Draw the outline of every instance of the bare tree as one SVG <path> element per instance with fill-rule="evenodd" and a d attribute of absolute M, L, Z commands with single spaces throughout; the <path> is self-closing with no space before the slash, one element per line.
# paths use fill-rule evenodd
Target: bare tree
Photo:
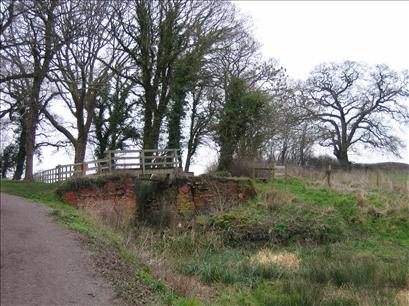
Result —
<path fill-rule="evenodd" d="M 366 147 L 385 150 L 399 156 L 399 150 L 403 145 L 399 138 L 392 134 L 393 124 L 408 123 L 409 117 L 408 107 L 401 99 L 408 97 L 409 76 L 408 71 L 398 72 L 391 70 L 387 65 L 379 65 L 372 67 L 350 61 L 339 63 L 324 64 L 319 66 L 311 73 L 306 85 L 308 101 L 304 106 L 311 116 L 318 121 L 322 139 L 321 145 L 331 147 L 337 159 L 344 168 L 349 168 L 348 152 L 354 146 L 360 144 Z M 392 125 L 387 123 L 390 118 Z"/>
<path fill-rule="evenodd" d="M 28 104 L 29 92 L 32 86 L 30 78 L 26 78 L 24 79 L 18 79 L 7 82 L 3 92 L 5 93 L 4 97 L 1 100 L 2 106 L 8 106 L 0 112 L 0 117 L 7 116 L 15 127 L 14 132 L 17 136 L 14 143 L 18 153 L 15 154 L 15 171 L 13 177 L 14 180 L 20 180 L 23 173 L 26 154 L 26 148 L 25 143 L 27 130 L 26 127 L 27 120 L 26 106 Z"/>
<path fill-rule="evenodd" d="M 33 172 L 33 158 L 36 145 L 36 132 L 42 107 L 45 102 L 44 96 L 42 93 L 42 85 L 49 71 L 51 61 L 61 44 L 55 29 L 56 20 L 59 15 L 59 1 L 55 0 L 41 1 L 26 1 L 11 1 L 9 7 L 9 16 L 13 16 L 8 24 L 6 28 L 2 27 L 2 36 L 5 42 L 12 43 L 1 49 L 2 71 L 2 81 L 9 81 L 24 78 L 30 78 L 30 87 L 27 93 L 27 99 L 25 99 L 26 127 L 25 147 L 26 157 L 25 180 L 32 180 Z M 14 10 L 19 11 L 19 14 L 14 14 Z"/>
<path fill-rule="evenodd" d="M 44 113 L 53 126 L 67 138 L 73 146 L 75 153 L 74 162 L 79 163 L 84 161 L 89 133 L 97 100 L 103 91 L 112 74 L 108 66 L 104 65 L 98 58 L 103 58 L 108 64 L 113 62 L 115 54 L 106 47 L 109 41 L 109 35 L 105 30 L 110 21 L 106 2 L 98 1 L 77 1 L 67 2 L 64 8 L 68 14 L 59 24 L 62 35 L 71 39 L 57 52 L 53 63 L 55 68 L 52 73 L 50 79 L 55 82 L 61 99 L 72 116 L 75 122 L 71 129 L 69 123 L 63 122 L 63 118 L 59 118 L 48 109 L 44 109 Z M 64 116 L 66 121 L 68 116 Z"/>
<path fill-rule="evenodd" d="M 169 1 L 146 1 L 132 0 L 124 3 L 123 8 L 117 10 L 117 22 L 114 31 L 123 51 L 129 56 L 128 69 L 125 76 L 133 80 L 138 88 L 135 92 L 139 92 L 139 102 L 142 108 L 143 122 L 143 148 L 158 148 L 161 135 L 161 129 L 174 93 L 173 87 L 175 68 L 179 60 L 194 49 L 206 44 L 211 48 L 213 42 L 223 35 L 227 24 L 231 18 L 231 14 L 228 8 L 230 4 L 217 1 L 187 1 L 183 0 Z"/>
<path fill-rule="evenodd" d="M 24 4 L 17 0 L 5 0 L 0 2 L 0 13 L 1 17 L 0 32 L 0 51 L 2 51 L 0 57 L 2 64 L 0 72 L 0 84 L 8 81 L 25 78 L 32 78 L 34 74 L 33 73 L 19 70 L 9 69 L 13 67 L 9 64 L 9 59 L 6 51 L 16 47 L 23 46 L 28 44 L 26 37 L 19 35 L 12 35 L 16 31 L 12 29 L 21 20 L 20 15 L 27 12 L 27 9 Z"/>
<path fill-rule="evenodd" d="M 193 156 L 196 154 L 198 148 L 206 142 L 206 138 L 210 133 L 211 123 L 216 113 L 216 105 L 214 95 L 214 91 L 210 88 L 203 85 L 205 84 L 197 84 L 199 85 L 192 90 L 192 98 L 189 104 L 190 111 L 189 122 L 189 129 L 186 147 L 186 158 L 184 170 L 185 172 L 189 172 Z"/>

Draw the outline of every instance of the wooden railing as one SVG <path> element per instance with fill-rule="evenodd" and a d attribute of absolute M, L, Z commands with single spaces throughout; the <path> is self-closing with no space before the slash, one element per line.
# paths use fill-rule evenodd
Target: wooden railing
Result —
<path fill-rule="evenodd" d="M 285 165 L 277 165 L 273 164 L 272 166 L 266 167 L 253 167 L 252 170 L 252 178 L 255 179 L 267 180 L 268 179 L 273 179 L 277 177 L 286 177 L 288 176 L 287 171 L 287 166 Z"/>
<path fill-rule="evenodd" d="M 98 175 L 114 173 L 127 173 L 137 175 L 150 176 L 154 174 L 164 175 L 174 173 L 176 169 L 182 168 L 180 152 L 174 149 L 164 149 L 162 150 L 111 150 L 106 152 L 106 157 L 102 159 L 66 165 L 59 165 L 53 169 L 46 170 L 39 172 L 34 175 L 34 180 L 47 183 L 51 183 L 63 181 L 73 176 L 81 176 Z"/>

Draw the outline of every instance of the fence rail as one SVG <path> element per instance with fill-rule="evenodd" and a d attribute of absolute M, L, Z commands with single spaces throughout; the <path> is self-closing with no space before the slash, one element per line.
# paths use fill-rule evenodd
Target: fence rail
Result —
<path fill-rule="evenodd" d="M 53 169 L 45 170 L 34 174 L 34 180 L 39 182 L 52 183 L 63 181 L 73 176 L 85 176 L 106 174 L 115 173 L 127 173 L 136 175 L 149 176 L 155 174 L 170 174 L 174 173 L 176 169 L 182 168 L 181 161 L 181 156 L 179 150 L 173 149 L 164 149 L 162 150 L 111 150 L 106 152 L 106 157 L 103 159 L 88 161 L 82 163 L 78 163 L 65 165 L 59 165 Z"/>
<path fill-rule="evenodd" d="M 287 166 L 285 165 L 272 165 L 274 166 L 266 167 L 253 167 L 252 170 L 252 178 L 255 179 L 260 179 L 264 180 L 272 178 L 273 179 L 276 177 L 287 177 Z"/>

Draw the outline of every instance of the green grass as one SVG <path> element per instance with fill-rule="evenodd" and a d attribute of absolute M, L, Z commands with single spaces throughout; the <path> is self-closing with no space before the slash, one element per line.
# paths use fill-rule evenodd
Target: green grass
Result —
<path fill-rule="evenodd" d="M 207 229 L 215 229 L 224 239 L 223 247 L 199 254 L 192 254 L 181 260 L 177 260 L 179 272 L 195 276 L 205 283 L 224 288 L 219 303 L 226 305 L 357 305 L 363 300 L 375 305 L 397 305 L 393 292 L 406 288 L 409 284 L 409 226 L 409 215 L 406 209 L 397 204 L 395 208 L 386 199 L 391 196 L 389 191 L 366 191 L 365 205 L 360 205 L 356 194 L 348 192 L 340 192 L 310 184 L 300 179 L 292 178 L 286 180 L 277 180 L 273 183 L 257 183 L 258 196 L 253 201 L 215 216 L 201 216 L 198 220 Z M 300 254 L 302 266 L 298 271 L 286 271 L 276 266 L 260 267 L 249 262 L 250 256 L 266 246 L 277 252 L 284 249 Z M 275 199 L 286 203 L 265 203 L 272 200 L 267 195 L 273 191 Z M 393 199 L 406 199 L 404 194 L 394 193 Z M 376 215 L 371 206 L 381 210 L 382 215 Z M 331 296 L 333 292 L 342 291 L 338 296 Z"/>
<path fill-rule="evenodd" d="M 213 303 L 224 305 L 398 305 L 396 293 L 409 287 L 409 217 L 408 196 L 403 192 L 369 188 L 359 192 L 337 191 L 296 178 L 264 183 L 258 181 L 255 185 L 258 194 L 253 200 L 217 214 L 196 216 L 197 229 L 194 236 L 188 231 L 162 232 L 149 229 L 149 235 L 138 235 L 134 245 L 152 249 L 152 255 L 161 258 L 178 274 L 189 276 L 214 289 L 218 297 Z M 97 240 L 102 239 L 116 241 L 119 257 L 130 265 L 141 267 L 139 259 L 131 252 L 123 248 L 113 234 L 104 236 L 93 228 L 75 209 L 60 203 L 49 186 L 35 185 L 27 186 L 6 182 L 6 188 L 22 195 L 28 194 L 32 199 L 43 201 L 54 207 L 53 215 L 68 227 L 79 231 Z M 144 285 L 152 289 L 157 299 L 163 304 L 182 305 L 200 305 L 200 300 L 179 297 L 162 282 L 153 276 L 149 268 L 138 268 L 135 277 Z M 261 264 L 251 259 L 261 250 L 270 250 L 273 255 L 287 251 L 297 256 L 301 264 L 298 269 L 289 269 L 276 264 Z"/>

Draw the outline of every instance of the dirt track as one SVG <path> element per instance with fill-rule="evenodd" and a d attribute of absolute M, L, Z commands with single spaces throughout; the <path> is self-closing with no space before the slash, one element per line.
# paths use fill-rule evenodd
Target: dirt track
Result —
<path fill-rule="evenodd" d="M 82 247 L 78 235 L 65 229 L 51 220 L 47 215 L 49 211 L 44 205 L 33 203 L 19 197 L 1 193 L 1 305 L 116 305 L 120 304 L 111 286 L 93 270 L 90 253 Z"/>

